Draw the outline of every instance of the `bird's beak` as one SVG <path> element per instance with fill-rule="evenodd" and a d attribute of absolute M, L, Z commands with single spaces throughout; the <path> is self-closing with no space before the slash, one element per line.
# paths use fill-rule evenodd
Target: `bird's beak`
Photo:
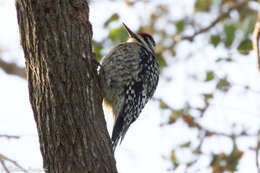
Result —
<path fill-rule="evenodd" d="M 135 38 L 136 36 L 135 37 L 136 34 L 129 29 L 124 23 L 122 23 L 124 27 L 127 31 L 130 38 Z"/>

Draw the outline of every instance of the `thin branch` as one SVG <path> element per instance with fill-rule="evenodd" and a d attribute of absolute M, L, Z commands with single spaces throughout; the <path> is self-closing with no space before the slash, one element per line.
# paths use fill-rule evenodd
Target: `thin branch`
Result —
<path fill-rule="evenodd" d="M 195 32 L 193 35 L 189 36 L 184 36 L 180 39 L 182 40 L 186 40 L 193 41 L 194 38 L 198 35 L 208 31 L 209 30 L 215 26 L 215 25 L 229 16 L 230 12 L 236 9 L 238 9 L 242 7 L 247 4 L 249 0 L 246 0 L 240 3 L 237 3 L 237 4 L 230 8 L 224 13 L 223 13 L 219 16 L 210 24 L 206 27 L 201 29 L 200 30 Z"/>
<path fill-rule="evenodd" d="M 13 135 L 1 135 L 0 133 L 0 138 L 3 137 L 3 138 L 12 139 L 19 139 L 20 137 L 21 136 Z"/>
<path fill-rule="evenodd" d="M 6 62 L 2 59 L 0 57 L 0 68 L 8 74 L 15 75 L 24 79 L 26 79 L 26 76 L 25 69 L 20 67 L 16 64 L 14 63 L 10 63 Z"/>
<path fill-rule="evenodd" d="M 10 172 L 4 162 L 4 160 L 0 160 L 0 162 L 2 166 L 6 173 L 10 173 Z"/>
<path fill-rule="evenodd" d="M 230 134 L 228 133 L 213 131 L 209 129 L 208 129 L 200 124 L 200 123 L 193 120 L 193 127 L 197 127 L 200 130 L 204 131 L 207 137 L 214 136 L 222 136 L 231 138 L 248 137 L 254 137 L 258 135 L 256 134 L 250 134 L 245 131 L 243 131 L 237 134 L 233 133 Z M 157 98 L 153 97 L 152 99 L 155 101 L 159 101 L 157 102 L 162 103 L 165 108 L 171 111 L 177 111 L 173 107 L 166 103 L 160 98 Z M 201 108 L 194 107 L 190 107 L 190 109 L 200 110 L 199 111 L 201 112 Z M 168 122 L 166 123 L 161 124 L 161 126 L 168 125 L 170 124 Z M 259 137 L 259 150 L 260 148 L 260 135 Z M 207 107 L 202 113 L 204 113 L 208 107 L 208 106 L 205 107 Z M 184 116 L 186 116 L 184 115 L 182 116 L 180 116 L 180 118 Z M 237 110 L 237 108 L 233 108 L 236 110 Z"/>
<path fill-rule="evenodd" d="M 25 173 L 30 173 L 15 161 L 7 157 L 2 154 L 0 154 L 0 158 L 1 164 L 3 161 L 7 161 L 11 163 L 15 166 L 20 169 L 20 171 L 24 172 Z"/>
<path fill-rule="evenodd" d="M 253 34 L 253 38 L 252 42 L 254 50 L 256 54 L 258 62 L 258 68 L 260 71 L 260 49 L 259 45 L 260 41 L 260 9 L 258 9 L 258 15 L 256 23 L 254 29 Z M 258 1 L 259 3 L 260 6 L 260 0 Z"/>
<path fill-rule="evenodd" d="M 257 141 L 257 145 L 255 151 L 256 149 L 256 156 L 255 154 L 256 158 L 256 165 L 258 173 L 260 173 L 259 157 L 260 143 L 260 134 L 258 131 Z"/>

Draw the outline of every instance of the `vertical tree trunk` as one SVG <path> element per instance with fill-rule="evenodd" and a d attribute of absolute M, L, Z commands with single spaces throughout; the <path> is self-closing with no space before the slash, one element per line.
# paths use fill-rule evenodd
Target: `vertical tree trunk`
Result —
<path fill-rule="evenodd" d="M 97 74 L 93 60 L 91 44 L 92 32 L 88 14 L 89 10 L 86 0 L 16 0 L 16 6 L 22 46 L 24 51 L 26 63 L 26 69 L 31 103 L 39 135 L 41 151 L 43 158 L 45 171 L 49 173 L 72 173 L 77 172 L 82 173 L 86 172 L 91 173 L 112 173 L 116 172 L 115 162 L 111 147 L 109 136 L 107 132 L 102 109 L 102 100 L 97 78 Z"/>

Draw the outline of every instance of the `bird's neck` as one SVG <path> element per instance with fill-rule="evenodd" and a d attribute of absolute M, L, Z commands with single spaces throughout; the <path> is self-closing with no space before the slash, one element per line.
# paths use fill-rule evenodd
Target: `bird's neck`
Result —
<path fill-rule="evenodd" d="M 129 42 L 137 42 L 137 40 L 133 38 L 130 38 L 126 41 Z"/>

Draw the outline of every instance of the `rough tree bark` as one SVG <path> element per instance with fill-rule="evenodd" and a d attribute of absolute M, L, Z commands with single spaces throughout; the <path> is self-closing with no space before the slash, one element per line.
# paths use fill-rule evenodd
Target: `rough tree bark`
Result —
<path fill-rule="evenodd" d="M 91 46 L 92 32 L 88 14 L 89 12 L 87 0 L 16 0 L 17 15 L 21 38 L 21 42 L 24 52 L 26 63 L 26 70 L 28 82 L 30 99 L 39 135 L 41 152 L 43 157 L 43 163 L 45 171 L 49 173 L 112 173 L 117 172 L 114 158 L 108 133 L 107 134 L 106 126 L 102 109 L 102 101 L 100 89 L 98 84 L 97 75 L 93 59 Z"/>

